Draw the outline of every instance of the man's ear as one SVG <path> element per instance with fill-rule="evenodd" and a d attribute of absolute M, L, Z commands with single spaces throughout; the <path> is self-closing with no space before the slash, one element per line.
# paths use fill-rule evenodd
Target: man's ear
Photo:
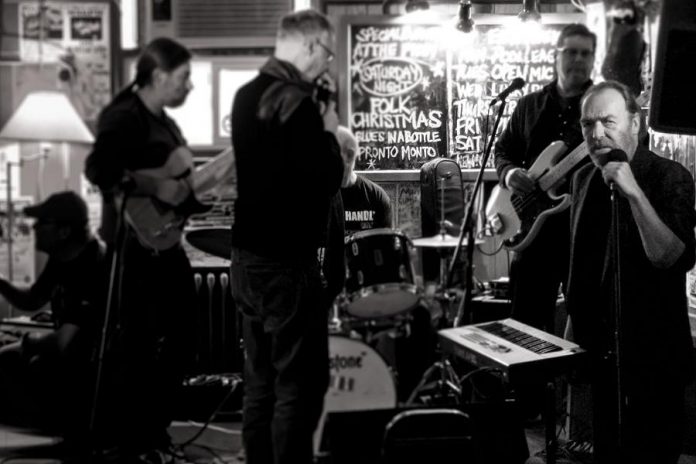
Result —
<path fill-rule="evenodd" d="M 161 68 L 157 67 L 152 72 L 152 83 L 153 85 L 157 85 L 164 79 L 165 75 L 164 71 Z"/>
<path fill-rule="evenodd" d="M 356 155 L 356 150 L 353 148 L 347 148 L 345 151 L 347 160 L 351 161 L 355 159 Z"/>
<path fill-rule="evenodd" d="M 631 134 L 636 135 L 640 134 L 641 127 L 641 123 L 643 116 L 641 112 L 637 112 L 639 113 L 635 113 L 632 117 L 631 124 Z"/>

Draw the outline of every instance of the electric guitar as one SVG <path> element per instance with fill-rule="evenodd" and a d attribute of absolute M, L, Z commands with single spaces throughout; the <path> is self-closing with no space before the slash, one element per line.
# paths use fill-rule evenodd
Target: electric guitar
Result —
<path fill-rule="evenodd" d="M 555 189 L 568 172 L 589 154 L 585 141 L 582 143 L 561 160 L 556 162 L 567 150 L 566 144 L 560 141 L 555 141 L 545 148 L 528 171 L 529 176 L 535 181 L 535 188 L 529 193 L 522 195 L 514 194 L 506 188 L 496 185 L 487 204 L 485 212 L 488 224 L 492 226 L 495 233 L 500 235 L 506 248 L 515 251 L 521 251 L 533 241 L 546 219 L 551 215 L 561 212 L 570 206 L 570 194 L 557 195 Z"/>
<path fill-rule="evenodd" d="M 157 168 L 141 169 L 127 173 L 138 183 L 148 182 L 155 185 L 163 180 L 182 180 L 188 184 L 190 191 L 185 200 L 176 202 L 172 199 L 133 195 L 129 196 L 125 204 L 125 218 L 134 231 L 141 245 L 152 250 L 161 251 L 168 249 L 180 242 L 184 225 L 189 216 L 209 211 L 213 206 L 200 202 L 199 196 L 217 186 L 227 177 L 234 166 L 234 157 L 231 148 L 226 149 L 198 169 L 194 168 L 192 152 L 187 148 L 180 145 L 170 153 L 165 164 Z"/>

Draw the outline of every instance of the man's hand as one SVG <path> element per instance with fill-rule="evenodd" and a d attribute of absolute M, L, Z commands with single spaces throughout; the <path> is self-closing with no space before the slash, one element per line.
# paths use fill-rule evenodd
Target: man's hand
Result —
<path fill-rule="evenodd" d="M 331 132 L 336 136 L 339 122 L 335 107 L 335 103 L 333 101 L 329 101 L 325 106 L 322 114 L 324 125 L 325 130 Z M 324 104 L 320 104 L 320 108 L 325 105 Z"/>
<path fill-rule="evenodd" d="M 535 183 L 524 168 L 515 168 L 510 170 L 506 176 L 506 185 L 514 194 L 521 195 L 531 192 L 534 189 Z"/>
<path fill-rule="evenodd" d="M 187 198 L 191 191 L 189 183 L 182 179 L 177 180 L 171 179 L 158 179 L 155 196 L 160 200 L 170 205 L 175 206 L 179 205 Z"/>
<path fill-rule="evenodd" d="M 614 184 L 619 191 L 624 197 L 629 198 L 638 196 L 642 191 L 638 185 L 628 162 L 607 162 L 602 168 L 602 175 L 605 183 L 608 185 Z"/>

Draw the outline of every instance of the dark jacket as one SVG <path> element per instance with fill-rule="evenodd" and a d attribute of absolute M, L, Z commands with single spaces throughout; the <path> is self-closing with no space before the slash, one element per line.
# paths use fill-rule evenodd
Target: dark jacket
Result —
<path fill-rule="evenodd" d="M 261 69 L 257 77 L 238 90 L 232 109 L 232 142 L 235 152 L 238 182 L 238 199 L 235 205 L 235 222 L 232 229 L 232 245 L 263 256 L 281 259 L 301 259 L 314 258 L 325 240 L 331 198 L 339 191 L 343 173 L 343 165 L 335 135 L 324 130 L 323 121 L 313 97 L 313 86 L 303 81 L 299 71 L 291 64 L 271 58 Z"/>
<path fill-rule="evenodd" d="M 696 240 L 693 233 L 696 222 L 694 180 L 688 171 L 677 163 L 658 156 L 640 146 L 630 164 L 636 180 L 661 219 L 680 239 L 686 247 L 678 261 L 668 269 L 657 269 L 646 257 L 638 229 L 627 200 L 620 197 L 620 262 L 624 350 L 623 363 L 630 372 L 641 370 L 659 375 L 670 374 L 670 379 L 690 379 L 693 375 L 692 344 L 688 319 L 685 274 L 696 262 Z M 581 345 L 599 356 L 610 347 L 611 337 L 607 332 L 613 321 L 610 312 L 614 291 L 611 284 L 614 274 L 607 256 L 611 213 L 609 191 L 602 179 L 600 169 L 592 165 L 586 165 L 575 174 L 572 185 L 573 201 L 571 208 L 571 262 L 567 298 L 567 308 L 572 319 L 575 339 Z"/>
<path fill-rule="evenodd" d="M 126 89 L 116 97 L 100 114 L 97 127 L 97 135 L 94 146 L 85 163 L 85 175 L 88 180 L 99 187 L 103 196 L 102 221 L 100 235 L 109 244 L 113 243 L 116 224 L 116 210 L 113 200 L 113 190 L 122 180 L 126 170 L 133 171 L 140 169 L 161 167 L 166 163 L 171 152 L 179 146 L 185 146 L 186 142 L 175 122 L 165 114 L 158 116 L 149 111 L 142 101 L 132 89 Z"/>

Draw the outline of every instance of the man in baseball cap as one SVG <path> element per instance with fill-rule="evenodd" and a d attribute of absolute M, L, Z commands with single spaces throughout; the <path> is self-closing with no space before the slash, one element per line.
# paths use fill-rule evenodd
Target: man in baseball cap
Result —
<path fill-rule="evenodd" d="M 19 288 L 0 277 L 0 295 L 16 308 L 23 311 L 35 312 L 50 305 L 50 312 L 55 331 L 48 333 L 29 332 L 15 342 L 0 347 L 0 421 L 13 423 L 17 422 L 34 427 L 56 427 L 75 443 L 83 442 L 86 436 L 91 395 L 93 386 L 91 358 L 96 346 L 105 304 L 107 277 L 104 246 L 89 231 L 87 207 L 83 199 L 74 192 L 64 191 L 52 195 L 43 202 L 23 209 L 25 214 L 36 219 L 34 226 L 36 248 L 48 254 L 48 261 L 36 281 L 29 288 Z"/>
<path fill-rule="evenodd" d="M 51 195 L 43 202 L 24 208 L 24 215 L 37 219 L 34 225 L 35 232 L 36 248 L 49 254 L 56 253 L 62 255 L 66 253 L 71 254 L 75 247 L 79 248 L 92 237 L 88 229 L 88 211 L 86 203 L 79 195 L 72 191 L 63 191 Z"/>

